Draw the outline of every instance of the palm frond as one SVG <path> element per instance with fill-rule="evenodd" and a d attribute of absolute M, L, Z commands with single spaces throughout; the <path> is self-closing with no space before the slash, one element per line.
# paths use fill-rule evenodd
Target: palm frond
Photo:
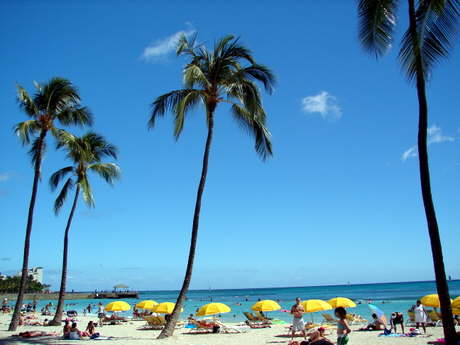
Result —
<path fill-rule="evenodd" d="M 203 71 L 198 64 L 191 63 L 185 67 L 183 74 L 183 81 L 185 88 L 190 89 L 194 88 L 196 84 L 204 88 L 208 88 L 211 84 L 207 78 Z"/>
<path fill-rule="evenodd" d="M 393 33 L 396 22 L 397 0 L 359 0 L 358 6 L 359 26 L 359 37 L 363 48 L 378 57 L 383 55 L 391 48 Z"/>
<path fill-rule="evenodd" d="M 52 116 L 55 116 L 68 107 L 78 105 L 80 101 L 80 97 L 77 89 L 69 80 L 58 77 L 54 77 L 42 87 L 41 92 L 37 93 L 34 98 L 34 102 L 39 109 Z"/>
<path fill-rule="evenodd" d="M 255 149 L 257 153 L 261 156 L 262 160 L 266 160 L 270 156 L 272 155 L 272 145 L 270 139 L 271 135 L 265 126 L 265 114 L 261 108 L 258 113 L 254 113 L 243 107 L 237 104 L 233 104 L 231 108 L 234 117 L 241 126 L 245 129 L 254 137 L 255 141 Z"/>
<path fill-rule="evenodd" d="M 18 102 L 20 106 L 21 109 L 30 117 L 37 117 L 39 112 L 32 98 L 28 93 L 22 86 L 18 85 L 17 86 L 18 98 Z"/>
<path fill-rule="evenodd" d="M 30 143 L 31 137 L 37 136 L 41 129 L 41 127 L 40 122 L 36 120 L 26 120 L 28 121 L 21 122 L 16 125 L 15 124 L 14 130 L 16 134 L 20 139 L 23 145 L 26 145 Z"/>
<path fill-rule="evenodd" d="M 193 89 L 184 89 L 180 90 L 175 90 L 160 96 L 156 98 L 152 105 L 152 109 L 150 118 L 148 122 L 148 128 L 151 129 L 154 127 L 156 119 L 160 116 L 164 116 L 165 113 L 170 110 L 173 110 L 190 91 L 196 91 Z"/>
<path fill-rule="evenodd" d="M 189 90 L 183 97 L 179 102 L 174 109 L 175 117 L 174 135 L 177 140 L 182 132 L 185 120 L 186 113 L 198 104 L 201 99 L 204 102 L 203 98 L 206 96 L 201 91 L 197 90 Z"/>
<path fill-rule="evenodd" d="M 276 78 L 272 72 L 269 68 L 263 65 L 257 64 L 253 64 L 238 71 L 246 78 L 249 78 L 263 83 L 265 89 L 270 95 L 273 91 L 273 89 L 276 82 Z"/>
<path fill-rule="evenodd" d="M 181 55 L 186 54 L 193 56 L 193 57 L 196 56 L 194 50 L 196 42 L 197 35 L 195 32 L 189 40 L 186 35 L 182 34 L 179 39 L 178 42 L 176 50 L 176 54 L 177 56 Z"/>
<path fill-rule="evenodd" d="M 64 203 L 67 197 L 68 193 L 72 189 L 74 185 L 73 181 L 71 177 L 69 177 L 63 186 L 63 187 L 60 192 L 55 201 L 54 206 L 54 211 L 56 215 L 58 214 Z"/>
<path fill-rule="evenodd" d="M 454 40 L 458 31 L 458 25 L 460 17 L 460 1 L 456 0 L 420 0 L 416 12 L 416 20 L 417 36 L 415 39 L 408 28 L 403 37 L 399 56 L 403 67 L 409 80 L 415 79 L 417 70 L 417 55 L 420 54 L 425 78 L 428 78 L 432 69 L 439 60 L 448 56 Z"/>
<path fill-rule="evenodd" d="M 94 198 L 92 192 L 92 190 L 86 175 L 81 177 L 80 177 L 77 183 L 80 185 L 82 192 L 83 198 L 86 204 L 90 207 L 94 207 L 95 205 Z"/>
<path fill-rule="evenodd" d="M 114 180 L 119 179 L 120 177 L 120 169 L 116 164 L 110 163 L 95 163 L 88 166 L 88 169 L 96 173 L 102 177 L 105 181 L 111 185 L 113 185 Z"/>
<path fill-rule="evenodd" d="M 56 115 L 57 118 L 62 125 L 68 125 L 87 126 L 85 125 L 91 126 L 93 123 L 93 117 L 91 111 L 87 107 L 73 106 L 73 105 L 65 108 Z"/>
<path fill-rule="evenodd" d="M 62 168 L 52 174 L 49 180 L 51 190 L 55 190 L 59 184 L 62 179 L 68 174 L 74 172 L 74 170 L 73 166 L 69 166 Z"/>

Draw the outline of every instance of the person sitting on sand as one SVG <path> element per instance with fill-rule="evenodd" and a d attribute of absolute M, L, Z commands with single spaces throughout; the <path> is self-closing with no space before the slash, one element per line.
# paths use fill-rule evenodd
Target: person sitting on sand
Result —
<path fill-rule="evenodd" d="M 390 320 L 391 330 L 395 329 L 394 330 L 394 332 L 397 333 L 397 325 L 400 324 L 401 326 L 402 332 L 404 335 L 404 318 L 402 313 L 398 312 L 393 312 Z"/>
<path fill-rule="evenodd" d="M 307 342 L 303 341 L 299 344 L 302 345 L 333 345 L 333 343 L 328 339 L 324 337 L 324 334 L 325 330 L 323 327 L 319 327 L 318 330 L 308 333 L 309 339 Z"/>
<path fill-rule="evenodd" d="M 80 330 L 77 327 L 77 323 L 74 322 L 71 327 L 69 335 L 69 339 L 72 340 L 80 340 L 81 338 Z"/>
<path fill-rule="evenodd" d="M 71 328 L 70 322 L 67 320 L 66 319 L 65 324 L 63 328 L 63 335 L 64 339 L 69 339 L 70 332 Z"/>
<path fill-rule="evenodd" d="M 372 315 L 373 321 L 371 322 L 366 326 L 359 329 L 359 331 L 365 331 L 382 330 L 386 327 L 385 326 L 384 322 L 380 319 L 378 318 L 377 314 L 373 313 Z"/>
<path fill-rule="evenodd" d="M 93 321 L 89 321 L 86 328 L 86 331 L 89 335 L 90 336 L 94 334 L 95 332 L 95 323 L 94 325 Z"/>

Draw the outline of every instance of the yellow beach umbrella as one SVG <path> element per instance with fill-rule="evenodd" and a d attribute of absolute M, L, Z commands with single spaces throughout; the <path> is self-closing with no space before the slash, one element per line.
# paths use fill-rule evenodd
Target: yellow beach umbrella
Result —
<path fill-rule="evenodd" d="M 152 310 L 157 313 L 162 314 L 170 314 L 173 312 L 175 305 L 175 303 L 169 302 L 163 302 L 154 307 Z M 183 307 L 181 310 L 182 313 L 183 309 Z"/>
<path fill-rule="evenodd" d="M 460 317 L 460 308 L 453 308 L 452 311 L 454 315 L 459 315 Z"/>
<path fill-rule="evenodd" d="M 440 307 L 440 303 L 438 294 L 430 294 L 423 297 L 422 297 L 421 301 L 422 305 L 429 307 L 439 308 Z"/>
<path fill-rule="evenodd" d="M 141 309 L 150 310 L 154 309 L 156 305 L 158 305 L 159 304 L 155 301 L 151 300 L 145 300 L 136 304 L 136 308 Z"/>
<path fill-rule="evenodd" d="M 356 304 L 350 299 L 343 297 L 335 297 L 337 298 L 333 298 L 327 301 L 327 303 L 331 305 L 332 308 L 336 308 L 338 307 L 349 308 L 356 307 Z"/>
<path fill-rule="evenodd" d="M 110 303 L 105 306 L 105 311 L 113 312 L 120 311 L 127 311 L 131 309 L 130 305 L 127 303 L 123 301 L 115 301 Z"/>
<path fill-rule="evenodd" d="M 332 306 L 328 303 L 322 300 L 318 299 L 311 299 L 303 302 L 302 301 L 302 305 L 304 308 L 305 312 L 309 313 L 321 311 L 330 310 L 332 309 Z"/>
<path fill-rule="evenodd" d="M 281 306 L 276 302 L 272 300 L 263 300 L 254 304 L 251 309 L 255 311 L 263 312 L 274 311 L 281 309 Z"/>
<path fill-rule="evenodd" d="M 456 298 L 455 298 L 452 303 L 452 308 L 455 309 L 460 309 L 460 296 Z"/>
<path fill-rule="evenodd" d="M 201 306 L 196 314 L 198 316 L 206 316 L 213 315 L 230 312 L 231 308 L 225 304 L 221 303 L 211 303 Z"/>

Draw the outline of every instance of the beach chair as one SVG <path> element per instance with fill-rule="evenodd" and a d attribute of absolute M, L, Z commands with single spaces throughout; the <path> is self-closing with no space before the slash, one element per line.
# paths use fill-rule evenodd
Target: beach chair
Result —
<path fill-rule="evenodd" d="M 217 325 L 220 327 L 220 333 L 225 333 L 229 334 L 234 333 L 243 333 L 243 329 L 242 329 L 232 326 L 227 325 L 220 322 L 216 320 L 215 323 Z"/>
<path fill-rule="evenodd" d="M 245 324 L 246 325 L 253 329 L 267 328 L 271 328 L 271 325 L 259 322 L 251 321 L 246 319 Z"/>
<path fill-rule="evenodd" d="M 252 313 L 248 312 L 243 312 L 244 316 L 246 317 L 248 321 L 256 322 L 260 322 L 259 321 Z"/>
<path fill-rule="evenodd" d="M 256 311 L 256 316 L 255 316 L 257 320 L 265 323 L 271 323 L 271 319 L 264 316 L 260 313 L 261 312 Z"/>
<path fill-rule="evenodd" d="M 144 319 L 147 323 L 147 325 L 146 326 L 151 329 L 161 329 L 165 326 L 166 322 L 166 321 L 163 316 L 145 316 Z"/>
<path fill-rule="evenodd" d="M 428 313 L 429 318 L 434 326 L 442 326 L 442 319 L 440 315 L 434 310 L 429 310 Z"/>
<path fill-rule="evenodd" d="M 324 313 L 322 315 L 325 321 L 322 322 L 325 324 L 336 324 L 337 322 L 337 320 L 333 318 L 330 314 Z"/>
<path fill-rule="evenodd" d="M 214 329 L 214 327 L 217 325 L 213 322 L 211 322 L 209 323 L 203 320 L 199 320 L 191 322 L 195 327 L 190 329 L 188 333 L 213 333 Z"/>
<path fill-rule="evenodd" d="M 368 321 L 363 318 L 359 315 L 353 314 L 349 313 L 351 314 L 346 314 L 346 320 L 350 323 L 348 324 L 353 325 L 361 323 L 367 323 Z"/>

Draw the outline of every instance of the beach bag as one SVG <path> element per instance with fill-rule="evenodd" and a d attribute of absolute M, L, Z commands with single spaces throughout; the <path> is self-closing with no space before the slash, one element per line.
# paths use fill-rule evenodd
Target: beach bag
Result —
<path fill-rule="evenodd" d="M 392 333 L 391 330 L 392 329 L 389 329 L 385 328 L 383 333 L 385 334 L 383 335 L 388 335 Z"/>

